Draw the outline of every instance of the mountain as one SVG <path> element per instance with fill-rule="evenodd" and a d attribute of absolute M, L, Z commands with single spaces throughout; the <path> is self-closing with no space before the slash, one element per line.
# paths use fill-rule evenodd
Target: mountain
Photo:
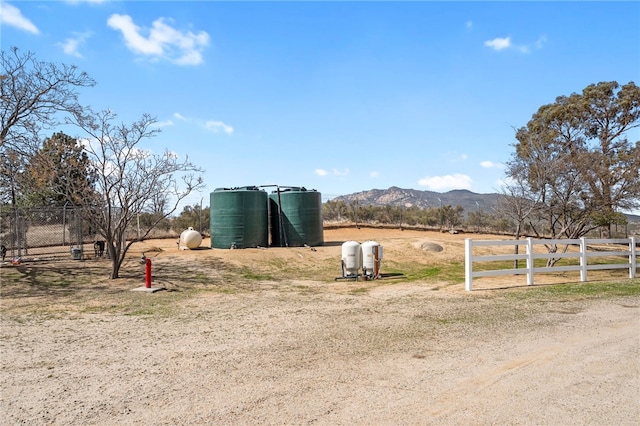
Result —
<path fill-rule="evenodd" d="M 453 190 L 448 192 L 442 193 L 431 191 L 399 188 L 394 186 L 384 190 L 380 189 L 374 189 L 346 195 L 339 196 L 333 199 L 335 201 L 343 201 L 347 203 L 357 202 L 361 205 L 369 205 L 380 206 L 389 205 L 409 207 L 414 206 L 421 208 L 435 207 L 436 208 L 442 205 L 460 206 L 467 212 L 479 209 L 486 211 L 491 210 L 495 205 L 500 195 L 496 193 L 484 194 L 480 194 L 465 190 Z"/>
<path fill-rule="evenodd" d="M 442 205 L 461 206 L 464 210 L 465 214 L 471 211 L 480 210 L 488 213 L 495 206 L 500 196 L 498 193 L 479 194 L 466 190 L 454 190 L 443 193 L 410 189 L 405 189 L 393 186 L 387 189 L 374 189 L 336 197 L 333 201 L 343 201 L 349 204 L 356 201 L 361 205 L 368 205 L 381 206 L 388 205 L 409 207 L 414 206 L 421 208 L 438 207 Z M 625 214 L 629 223 L 640 223 L 640 216 L 632 214 Z"/>

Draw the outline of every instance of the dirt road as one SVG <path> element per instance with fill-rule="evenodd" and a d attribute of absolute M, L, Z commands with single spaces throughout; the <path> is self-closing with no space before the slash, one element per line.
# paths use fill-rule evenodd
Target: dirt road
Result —
<path fill-rule="evenodd" d="M 456 286 L 444 287 L 427 282 L 335 283 L 305 279 L 265 280 L 212 291 L 205 285 L 190 291 L 174 277 L 164 279 L 170 291 L 139 295 L 129 291 L 137 277 L 129 277 L 107 287 L 98 279 L 94 286 L 19 293 L 19 289 L 4 289 L 0 322 L 0 424 L 59 425 L 155 425 L 198 424 L 451 425 L 528 424 L 543 425 L 636 425 L 640 418 L 640 298 L 634 296 L 604 299 L 528 298 L 525 289 L 465 293 Z M 428 240 L 444 246 L 444 254 L 453 255 L 458 245 L 423 234 L 379 235 L 388 255 L 420 256 L 408 249 Z M 176 268 L 186 274 L 201 253 L 175 253 L 167 249 L 154 259 L 158 272 Z M 332 260 L 339 245 L 329 245 L 321 250 L 286 252 L 292 258 L 316 256 L 312 263 Z M 261 256 L 258 250 L 239 254 L 208 251 L 203 254 L 231 264 L 244 262 L 232 256 Z M 219 271 L 203 279 L 222 283 L 230 277 Z M 331 242 L 347 238 L 329 236 Z"/>

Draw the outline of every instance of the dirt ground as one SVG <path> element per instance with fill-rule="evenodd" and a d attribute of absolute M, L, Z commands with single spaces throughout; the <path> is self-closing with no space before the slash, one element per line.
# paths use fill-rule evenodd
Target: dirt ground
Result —
<path fill-rule="evenodd" d="M 445 264 L 464 261 L 464 238 L 470 235 L 362 228 L 325 230 L 325 245 L 318 247 L 231 250 L 209 249 L 207 239 L 200 250 L 179 251 L 175 240 L 154 240 L 134 245 L 119 280 L 106 280 L 109 261 L 94 259 L 28 263 L 13 267 L 6 261 L 0 270 L 2 301 L 0 323 L 0 425 L 63 425 L 321 424 L 326 425 L 634 425 L 640 423 L 640 296 L 598 298 L 555 296 L 538 292 L 547 282 L 578 281 L 571 275 L 550 276 L 533 288 L 524 286 L 524 277 L 478 280 L 472 292 L 465 292 L 462 278 L 442 280 L 415 271 L 441 271 Z M 374 281 L 334 281 L 340 273 L 341 243 L 348 240 L 378 240 L 384 248 L 383 279 Z M 128 291 L 144 285 L 144 269 L 139 260 L 143 253 L 153 260 L 153 286 L 167 289 L 153 294 Z M 472 235 L 478 239 L 496 239 L 488 236 Z M 41 284 L 55 279 L 56 285 Z"/>

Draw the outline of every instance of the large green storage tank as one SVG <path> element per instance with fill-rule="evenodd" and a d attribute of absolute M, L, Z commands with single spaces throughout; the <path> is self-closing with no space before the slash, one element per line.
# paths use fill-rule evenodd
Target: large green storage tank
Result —
<path fill-rule="evenodd" d="M 268 247 L 268 219 L 267 192 L 256 187 L 250 186 L 237 188 L 217 188 L 210 195 L 210 222 L 211 248 L 235 248 Z"/>
<path fill-rule="evenodd" d="M 271 231 L 271 245 L 279 247 L 298 247 L 306 245 L 313 246 L 322 245 L 324 241 L 323 234 L 322 205 L 321 194 L 315 190 L 308 190 L 302 188 L 280 188 L 269 195 Z"/>

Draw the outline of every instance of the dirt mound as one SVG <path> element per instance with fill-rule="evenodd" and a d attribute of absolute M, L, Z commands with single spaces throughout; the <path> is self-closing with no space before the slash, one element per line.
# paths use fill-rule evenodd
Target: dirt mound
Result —
<path fill-rule="evenodd" d="M 416 243 L 416 247 L 422 250 L 429 252 L 442 252 L 444 249 L 442 245 L 429 241 L 418 241 L 420 242 Z"/>

